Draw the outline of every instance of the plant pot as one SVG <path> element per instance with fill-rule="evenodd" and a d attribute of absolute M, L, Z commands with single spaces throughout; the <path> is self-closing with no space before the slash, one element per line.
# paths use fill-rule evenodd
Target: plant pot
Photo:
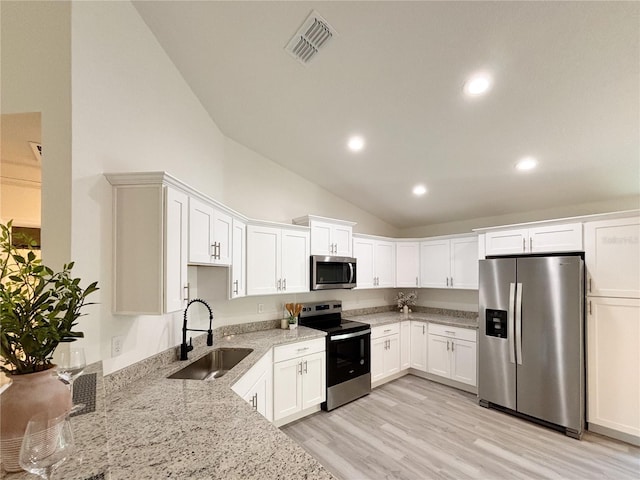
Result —
<path fill-rule="evenodd" d="M 10 472 L 17 472 L 22 470 L 19 464 L 19 454 L 24 433 L 29 419 L 39 412 L 48 411 L 57 417 L 69 411 L 72 406 L 71 391 L 54 375 L 54 371 L 52 367 L 44 371 L 21 375 L 11 375 L 12 382 L 10 386 L 0 394 L 0 461 L 5 471 Z"/>
<path fill-rule="evenodd" d="M 289 329 L 292 330 L 296 329 L 298 325 L 296 324 L 298 323 L 292 323 L 294 324 L 289 324 Z"/>

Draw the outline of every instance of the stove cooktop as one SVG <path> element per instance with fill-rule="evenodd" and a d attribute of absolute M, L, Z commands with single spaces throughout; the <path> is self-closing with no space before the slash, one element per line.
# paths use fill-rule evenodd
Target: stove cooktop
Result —
<path fill-rule="evenodd" d="M 342 304 L 338 299 L 333 301 L 327 301 L 304 304 L 299 320 L 300 325 L 324 331 L 331 336 L 345 333 L 361 331 L 369 329 L 370 325 L 365 323 L 347 320 L 341 318 Z"/>
<path fill-rule="evenodd" d="M 337 325 L 305 325 L 310 328 L 313 328 L 327 332 L 330 336 L 335 335 L 346 333 L 361 331 L 365 330 L 370 329 L 370 325 L 365 323 L 353 321 L 345 320 L 341 320 L 341 324 Z"/>

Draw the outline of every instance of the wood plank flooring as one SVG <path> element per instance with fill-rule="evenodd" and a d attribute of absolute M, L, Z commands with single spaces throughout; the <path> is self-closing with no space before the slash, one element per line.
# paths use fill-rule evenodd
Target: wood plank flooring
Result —
<path fill-rule="evenodd" d="M 370 395 L 330 412 L 321 412 L 286 426 L 281 429 L 300 444 L 340 480 L 392 479 L 405 480 L 443 479 L 640 479 L 640 448 L 587 432 L 580 442 L 561 433 L 506 414 L 478 406 L 475 395 L 409 375 L 375 389 Z"/>

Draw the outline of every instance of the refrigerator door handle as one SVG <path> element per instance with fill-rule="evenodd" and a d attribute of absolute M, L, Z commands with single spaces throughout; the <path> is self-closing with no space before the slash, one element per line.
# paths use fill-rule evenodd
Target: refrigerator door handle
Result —
<path fill-rule="evenodd" d="M 521 366 L 523 362 L 522 357 L 522 283 L 517 283 L 516 290 L 516 299 L 515 322 L 515 331 L 516 353 L 517 364 Z"/>
<path fill-rule="evenodd" d="M 509 305 L 507 323 L 507 335 L 508 341 L 509 359 L 510 363 L 515 363 L 515 359 L 514 330 L 514 316 L 515 294 L 515 283 L 510 283 L 509 298 Z"/>

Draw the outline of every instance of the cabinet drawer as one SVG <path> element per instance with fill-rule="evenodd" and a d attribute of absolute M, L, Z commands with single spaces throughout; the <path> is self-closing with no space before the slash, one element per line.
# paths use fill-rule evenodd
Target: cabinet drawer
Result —
<path fill-rule="evenodd" d="M 456 327 L 441 324 L 429 323 L 428 328 L 429 334 L 437 335 L 469 341 L 476 342 L 476 329 L 471 329 Z"/>
<path fill-rule="evenodd" d="M 274 347 L 274 362 L 277 362 L 315 353 L 325 351 L 326 347 L 326 342 L 324 337 L 311 340 L 278 346 Z"/>
<path fill-rule="evenodd" d="M 393 323 L 372 328 L 372 332 L 371 337 L 373 339 L 381 337 L 400 333 L 400 323 Z"/>

